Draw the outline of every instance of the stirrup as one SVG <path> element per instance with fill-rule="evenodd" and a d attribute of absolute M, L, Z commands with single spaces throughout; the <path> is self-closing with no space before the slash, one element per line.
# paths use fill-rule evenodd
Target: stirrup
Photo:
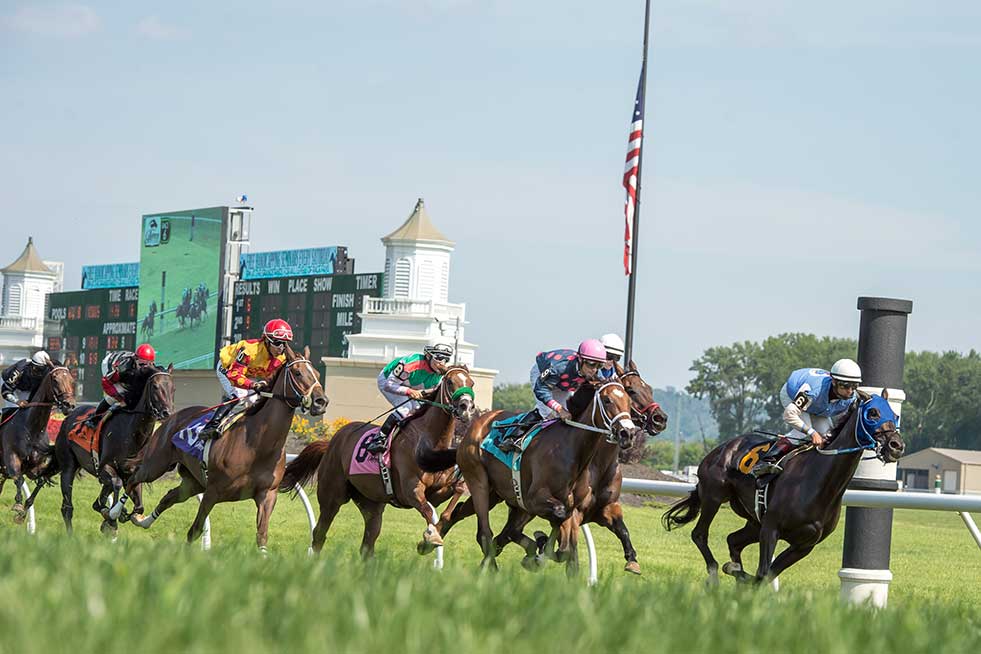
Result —
<path fill-rule="evenodd" d="M 366 443 L 365 448 L 369 453 L 376 454 L 380 454 L 384 452 L 387 446 L 388 437 L 379 432 Z"/>
<path fill-rule="evenodd" d="M 507 438 L 501 438 L 498 443 L 498 449 L 505 453 L 510 453 L 520 451 L 520 446 L 521 436 L 517 439 Z"/>
<path fill-rule="evenodd" d="M 750 474 L 758 479 L 766 475 L 782 473 L 782 468 L 779 466 L 777 461 L 760 461 L 751 469 Z"/>

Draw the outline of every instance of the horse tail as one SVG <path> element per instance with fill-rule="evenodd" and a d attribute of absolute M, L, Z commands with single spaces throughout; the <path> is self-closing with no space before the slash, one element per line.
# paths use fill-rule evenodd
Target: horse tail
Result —
<path fill-rule="evenodd" d="M 278 489 L 283 492 L 293 490 L 298 486 L 306 485 L 314 476 L 330 444 L 328 440 L 318 440 L 306 446 L 296 458 L 286 466 L 284 476 Z"/>
<path fill-rule="evenodd" d="M 451 468 L 456 465 L 457 448 L 450 448 L 437 450 L 430 447 L 427 443 L 425 438 L 420 440 L 415 452 L 415 459 L 418 466 L 425 472 L 433 473 L 443 471 Z"/>
<path fill-rule="evenodd" d="M 662 516 L 662 524 L 665 530 L 669 531 L 676 527 L 689 523 L 695 520 L 699 514 L 701 509 L 701 503 L 697 486 L 686 498 L 677 502 L 668 509 Z"/>

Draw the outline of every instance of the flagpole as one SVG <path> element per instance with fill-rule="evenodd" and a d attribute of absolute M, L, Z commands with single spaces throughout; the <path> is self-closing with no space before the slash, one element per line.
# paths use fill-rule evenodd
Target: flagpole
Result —
<path fill-rule="evenodd" d="M 625 339 L 625 362 L 631 361 L 633 353 L 633 338 L 636 284 L 639 244 L 639 231 L 641 204 L 641 179 L 644 147 L 640 147 L 638 162 L 635 205 L 631 231 L 631 269 L 629 277 Z M 643 49 L 643 55 L 641 77 L 641 106 L 646 109 L 645 97 L 646 93 L 647 60 L 649 36 L 650 0 L 645 1 L 645 11 Z M 646 124 L 641 138 L 646 131 Z"/>

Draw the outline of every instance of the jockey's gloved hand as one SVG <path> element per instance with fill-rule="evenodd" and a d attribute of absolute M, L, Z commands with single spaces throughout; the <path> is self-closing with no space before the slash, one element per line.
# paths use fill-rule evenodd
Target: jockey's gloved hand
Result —
<path fill-rule="evenodd" d="M 409 389 L 407 394 L 411 399 L 416 400 L 424 399 L 424 395 L 423 391 L 415 389 Z"/>
<path fill-rule="evenodd" d="M 571 420 L 572 417 L 569 411 L 563 407 L 558 407 L 557 411 L 559 418 L 563 420 Z"/>
<path fill-rule="evenodd" d="M 21 400 L 17 402 L 18 407 L 21 408 L 26 408 L 29 404 L 30 403 L 26 400 Z"/>
<path fill-rule="evenodd" d="M 263 391 L 267 390 L 269 387 L 269 383 L 264 380 L 259 380 L 252 383 L 251 390 L 257 393 Z"/>
<path fill-rule="evenodd" d="M 815 430 L 811 435 L 811 441 L 815 446 L 819 447 L 823 446 L 826 440 L 826 436 Z"/>

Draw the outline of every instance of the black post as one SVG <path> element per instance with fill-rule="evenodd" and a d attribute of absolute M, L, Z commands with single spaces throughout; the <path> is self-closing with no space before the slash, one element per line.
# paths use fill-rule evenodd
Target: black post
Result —
<path fill-rule="evenodd" d="M 890 402 L 898 414 L 905 395 L 902 390 L 908 314 L 912 313 L 912 301 L 871 297 L 859 297 L 857 306 L 861 312 L 858 349 L 858 362 L 862 370 L 864 390 L 880 393 L 887 388 Z M 889 571 L 893 509 L 846 507 L 842 568 L 840 572 L 842 597 L 847 601 L 860 603 L 870 600 L 874 606 L 885 606 L 888 598 L 888 587 L 893 575 Z M 897 491 L 896 464 L 884 464 L 878 459 L 861 462 L 848 488 L 858 490 Z"/>
<path fill-rule="evenodd" d="M 625 337 L 625 344 L 624 363 L 629 362 L 632 357 L 636 283 L 638 259 L 639 232 L 641 201 L 641 177 L 643 160 L 643 130 L 641 138 L 641 146 L 638 158 L 636 193 L 633 219 L 631 229 L 631 265 L 628 283 L 628 295 Z M 646 90 L 647 56 L 648 52 L 649 36 L 650 0 L 646 0 L 645 7 L 642 69 L 640 81 L 640 107 L 645 108 Z M 646 126 L 641 127 L 646 131 Z"/>

